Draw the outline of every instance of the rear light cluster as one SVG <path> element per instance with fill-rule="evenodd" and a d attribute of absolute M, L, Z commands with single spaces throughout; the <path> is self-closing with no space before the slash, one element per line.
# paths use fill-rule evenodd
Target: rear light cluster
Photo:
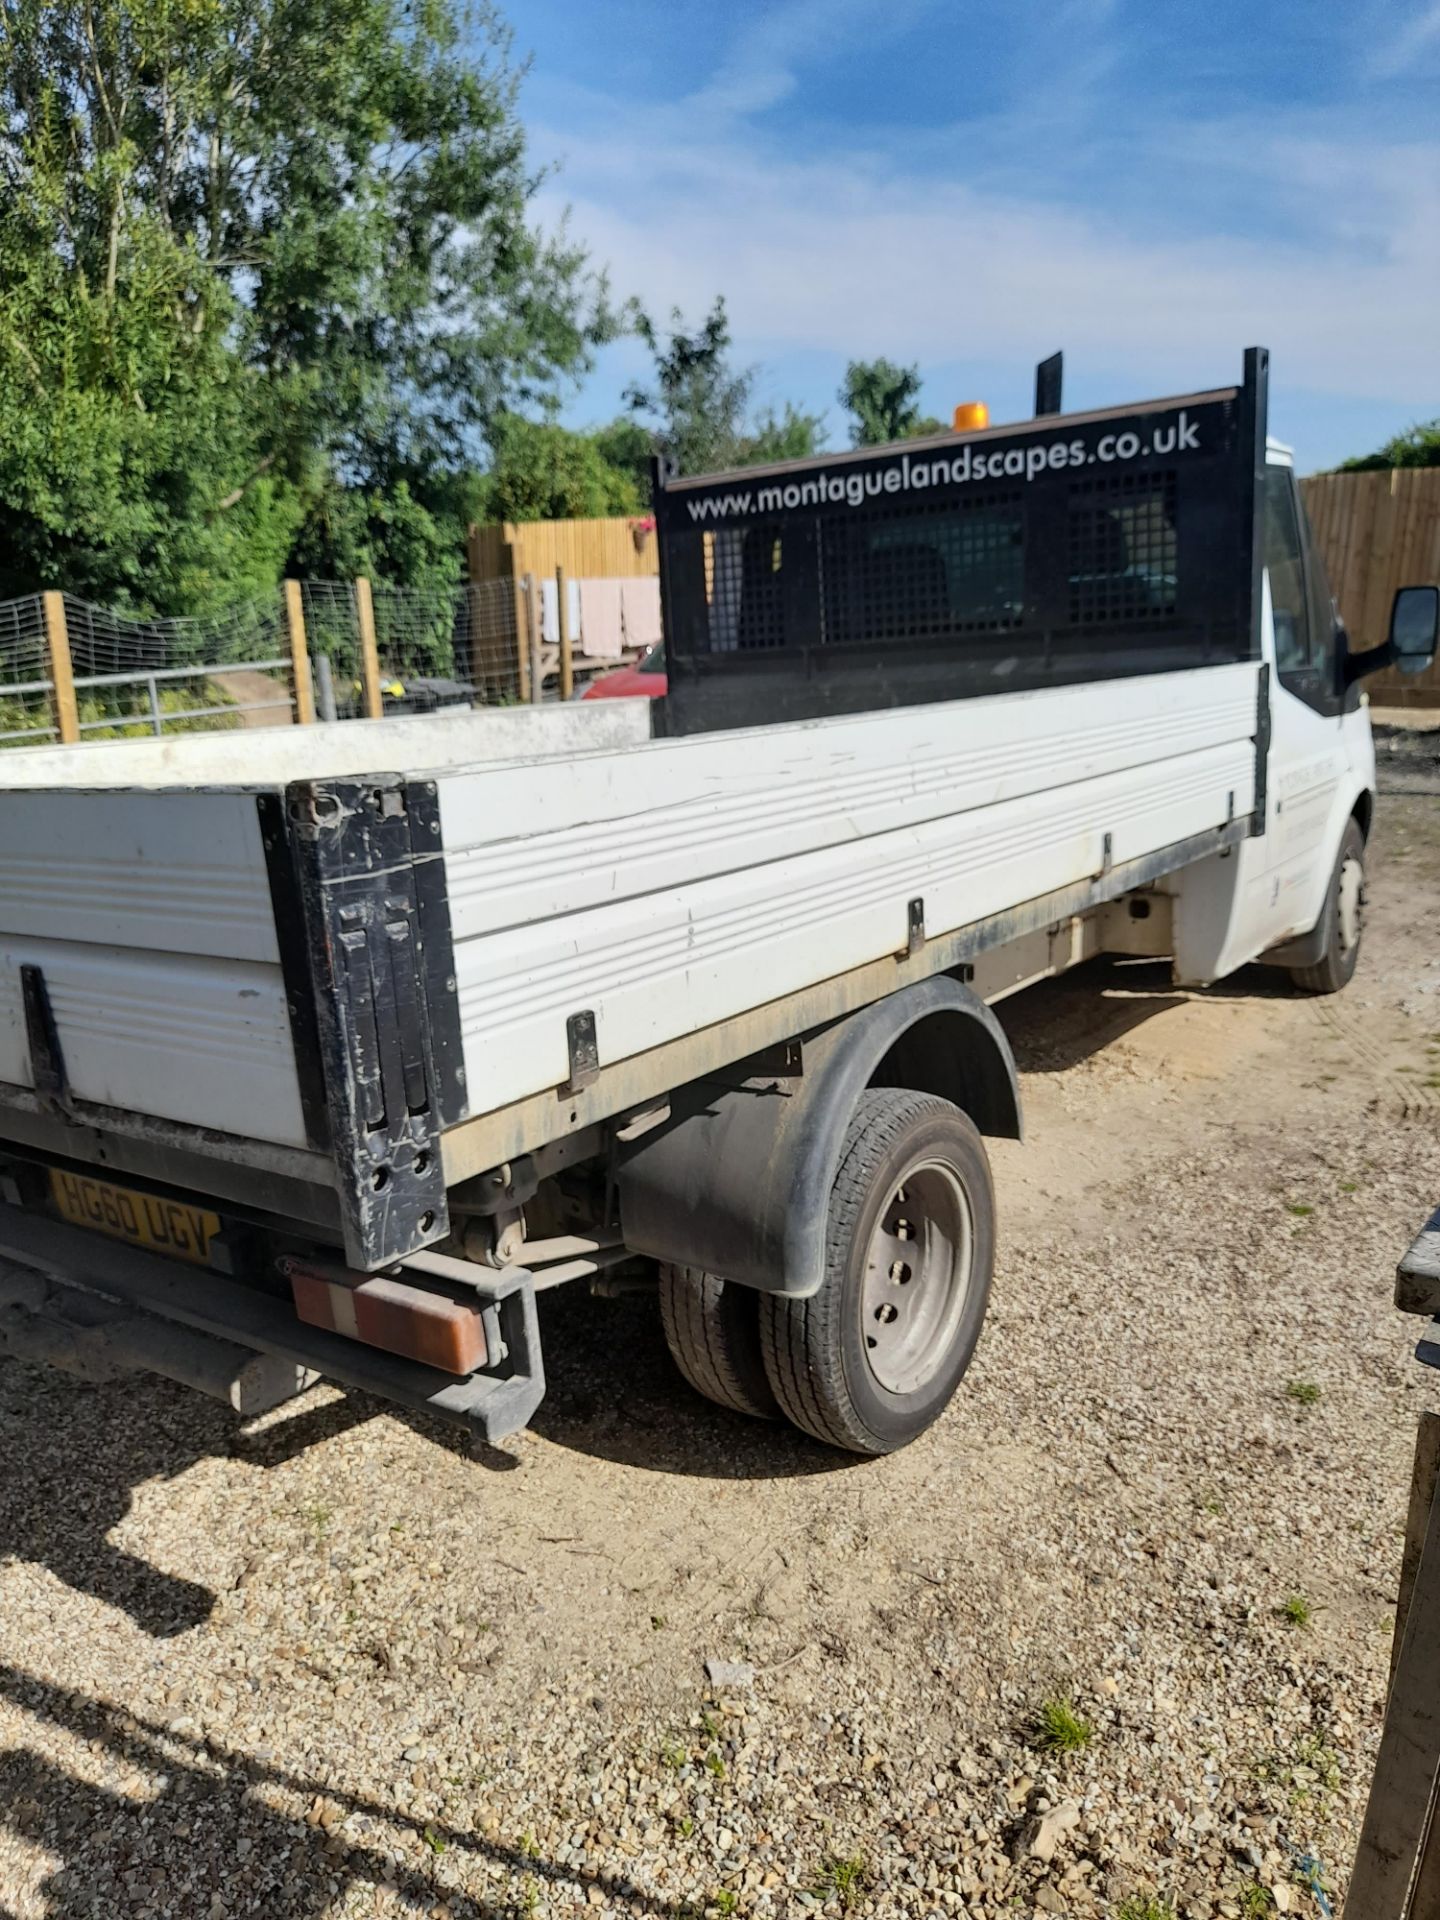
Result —
<path fill-rule="evenodd" d="M 464 1298 L 458 1287 L 452 1292 L 288 1256 L 279 1262 L 280 1271 L 289 1279 L 299 1320 L 455 1375 L 468 1375 L 486 1366 L 488 1355 L 486 1334 L 480 1304 Z"/>

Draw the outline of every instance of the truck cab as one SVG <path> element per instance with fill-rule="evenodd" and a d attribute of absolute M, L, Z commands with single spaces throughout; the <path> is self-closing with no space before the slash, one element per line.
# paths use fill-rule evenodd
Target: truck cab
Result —
<path fill-rule="evenodd" d="M 1361 679 L 1382 665 L 1421 666 L 1429 655 L 1398 643 L 1395 633 L 1385 645 L 1356 652 L 1341 619 L 1298 487 L 1291 448 L 1269 438 L 1260 492 L 1257 547 L 1262 569 L 1259 633 L 1262 675 L 1262 737 L 1266 742 L 1262 833 L 1189 876 L 1177 922 L 1177 976 L 1187 984 L 1207 985 L 1254 955 L 1290 970 L 1300 987 L 1333 992 L 1348 982 L 1358 962 L 1365 904 L 1364 857 L 1373 817 L 1376 759 Z M 1403 593 L 1423 596 L 1435 589 L 1404 589 Z"/>

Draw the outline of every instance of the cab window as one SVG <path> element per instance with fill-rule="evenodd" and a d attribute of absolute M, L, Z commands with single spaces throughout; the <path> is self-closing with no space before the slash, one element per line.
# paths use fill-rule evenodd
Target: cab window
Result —
<path fill-rule="evenodd" d="M 1313 632 L 1293 477 L 1287 468 L 1272 466 L 1266 470 L 1264 506 L 1264 562 L 1269 578 L 1273 615 L 1277 668 L 1280 674 L 1303 672 L 1316 665 L 1316 637 Z"/>

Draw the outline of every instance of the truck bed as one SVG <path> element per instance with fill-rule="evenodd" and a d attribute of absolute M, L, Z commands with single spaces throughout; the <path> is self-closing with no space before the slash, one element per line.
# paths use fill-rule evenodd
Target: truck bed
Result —
<path fill-rule="evenodd" d="M 293 897 L 278 891 L 267 827 L 305 794 L 390 784 L 434 792 L 425 874 L 443 902 L 464 1095 L 442 1103 L 442 1130 L 577 1082 L 577 1017 L 583 1056 L 578 1078 L 913 946 L 1243 821 L 1256 800 L 1257 666 L 1237 664 L 653 742 L 641 702 L 481 719 L 484 731 L 433 718 L 287 733 L 243 749 L 251 777 L 205 777 L 225 748 L 155 757 L 123 785 L 137 747 L 85 748 L 84 788 L 10 787 L 0 798 L 0 1117 L 39 1103 L 21 967 L 41 970 L 71 1107 L 146 1116 L 195 1132 L 198 1151 L 323 1148 L 297 1033 Z"/>

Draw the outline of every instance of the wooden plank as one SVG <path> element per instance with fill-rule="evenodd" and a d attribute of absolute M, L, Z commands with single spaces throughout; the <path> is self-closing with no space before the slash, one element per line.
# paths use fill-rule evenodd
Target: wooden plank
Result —
<path fill-rule="evenodd" d="M 1435 1920 L 1440 1913 L 1440 1819 L 1437 1815 L 1437 1803 L 1433 1799 L 1429 1825 L 1421 1847 L 1421 1858 L 1410 1906 L 1409 1920 Z"/>
<path fill-rule="evenodd" d="M 526 602 L 526 629 L 528 644 L 528 698 L 533 705 L 542 699 L 544 675 L 543 644 L 541 612 L 541 598 L 538 580 L 528 572 L 524 577 Z"/>
<path fill-rule="evenodd" d="M 298 580 L 288 579 L 284 583 L 284 598 L 294 692 L 296 722 L 303 725 L 314 724 L 316 719 L 315 703 L 306 635 L 301 588 Z"/>
<path fill-rule="evenodd" d="M 74 744 L 80 739 L 77 705 L 63 593 L 51 590 L 43 594 L 43 611 L 49 662 L 49 675 L 57 734 L 61 744 Z"/>
<path fill-rule="evenodd" d="M 357 622 L 359 633 L 363 708 L 366 718 L 383 718 L 383 704 L 371 582 L 362 576 L 355 583 Z"/>
<path fill-rule="evenodd" d="M 1389 476 L 1397 527 L 1394 557 L 1385 589 L 1384 618 L 1388 624 L 1389 602 L 1398 586 L 1440 579 L 1440 470 L 1394 470 Z M 1393 699 L 1408 706 L 1440 703 L 1440 672 L 1433 666 L 1421 675 L 1385 674 L 1376 684 L 1374 698 L 1378 701 Z"/>
<path fill-rule="evenodd" d="M 1355 643 L 1362 647 L 1368 644 L 1368 637 L 1362 634 L 1364 569 L 1369 547 L 1373 540 L 1373 491 L 1361 485 L 1336 490 L 1336 531 L 1341 551 L 1344 580 L 1344 597 L 1342 604 Z"/>
<path fill-rule="evenodd" d="M 1440 1209 L 1436 1209 L 1397 1267 L 1395 1304 L 1401 1311 L 1429 1316 L 1440 1315 Z"/>
<path fill-rule="evenodd" d="M 573 648 L 567 594 L 567 576 L 564 563 L 556 566 L 557 612 L 559 639 L 559 669 L 560 697 L 565 702 L 572 698 L 574 689 Z"/>
<path fill-rule="evenodd" d="M 1378 611 L 1382 602 L 1388 611 L 1388 583 L 1395 546 L 1396 522 L 1396 505 L 1387 474 L 1359 476 L 1367 483 L 1365 492 L 1370 513 L 1370 537 L 1367 544 L 1357 549 L 1360 568 L 1358 611 L 1359 633 L 1366 647 L 1381 644 L 1385 636 L 1384 618 Z"/>
<path fill-rule="evenodd" d="M 516 659 L 515 673 L 516 697 L 521 704 L 529 704 L 531 699 L 531 664 L 529 630 L 529 612 L 526 576 L 517 572 L 513 581 L 514 624 Z"/>
<path fill-rule="evenodd" d="M 1339 535 L 1345 560 L 1345 581 L 1347 621 L 1356 644 L 1362 648 L 1371 644 L 1371 637 L 1364 632 L 1364 601 L 1366 570 L 1374 543 L 1376 495 L 1374 485 L 1363 476 L 1357 476 L 1358 482 L 1343 490 L 1339 500 Z"/>
<path fill-rule="evenodd" d="M 1423 1550 L 1427 1525 L 1440 1477 L 1440 1414 L 1424 1412 L 1419 1419 L 1397 1599 L 1397 1612 L 1391 1652 L 1390 1677 L 1392 1686 L 1403 1642 L 1404 1633 Z"/>
<path fill-rule="evenodd" d="M 1432 1501 L 1426 1522 L 1424 1546 L 1407 1611 L 1403 1639 L 1344 1912 L 1346 1920 L 1430 1920 L 1409 1906 L 1411 1891 L 1428 1834 L 1437 1775 L 1440 1771 L 1440 1505 Z"/>
<path fill-rule="evenodd" d="M 499 578 L 508 578 L 510 554 L 508 543 L 504 540 L 504 528 L 498 524 L 472 524 L 468 527 L 467 540 L 468 571 L 471 581 L 484 581 Z"/>

